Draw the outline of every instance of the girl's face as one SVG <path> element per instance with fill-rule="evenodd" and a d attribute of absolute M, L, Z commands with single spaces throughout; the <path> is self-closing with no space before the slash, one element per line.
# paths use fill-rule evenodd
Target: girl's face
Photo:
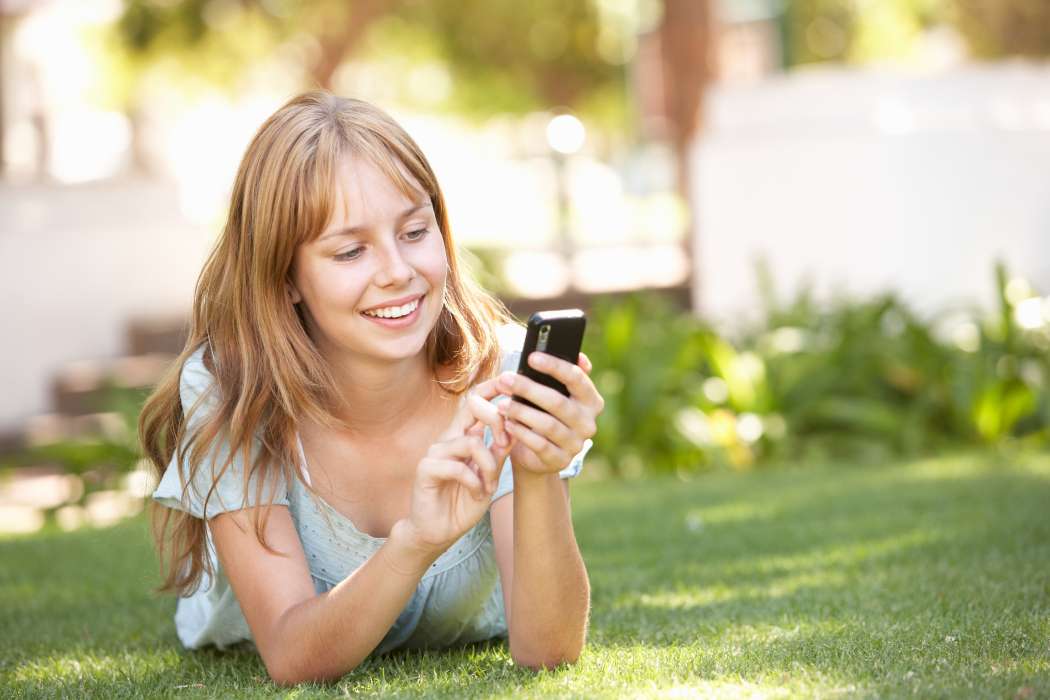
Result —
<path fill-rule="evenodd" d="M 441 312 L 447 271 L 447 258 L 441 232 L 428 196 L 420 191 L 415 199 L 406 195 L 386 176 L 366 159 L 343 157 L 336 172 L 336 196 L 332 217 L 318 238 L 297 248 L 291 271 L 293 285 L 289 291 L 293 303 L 302 303 L 308 331 L 324 354 L 346 355 L 369 360 L 401 360 L 420 353 Z"/>

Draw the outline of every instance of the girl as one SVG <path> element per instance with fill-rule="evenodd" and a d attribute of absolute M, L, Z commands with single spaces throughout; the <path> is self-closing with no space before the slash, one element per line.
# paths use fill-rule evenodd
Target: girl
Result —
<path fill-rule="evenodd" d="M 498 301 L 475 286 L 457 261 L 441 190 L 427 161 L 411 138 L 387 114 L 364 102 L 314 91 L 291 100 L 264 123 L 248 148 L 236 176 L 227 224 L 198 281 L 186 348 L 145 405 L 138 424 L 144 450 L 161 480 L 155 492 L 154 534 L 161 557 L 165 591 L 177 592 L 176 632 L 188 649 L 253 640 L 272 679 L 280 684 L 339 678 L 369 655 L 403 647 L 442 647 L 505 635 L 514 662 L 535 668 L 576 661 L 584 645 L 590 586 L 572 529 L 567 481 L 579 471 L 604 402 L 589 378 L 590 362 L 582 353 L 577 366 L 541 352 L 529 357 L 535 368 L 558 378 L 571 389 L 569 398 L 515 373 L 524 330 Z M 529 399 L 545 412 L 506 399 L 513 393 Z"/>

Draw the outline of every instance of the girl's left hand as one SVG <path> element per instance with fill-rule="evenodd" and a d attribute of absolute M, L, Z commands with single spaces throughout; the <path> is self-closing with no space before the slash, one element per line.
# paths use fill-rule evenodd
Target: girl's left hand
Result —
<path fill-rule="evenodd" d="M 550 375 L 566 385 L 571 395 L 567 397 L 555 390 L 514 372 L 504 372 L 499 377 L 499 389 L 505 393 L 518 395 L 545 409 L 546 413 L 516 401 L 504 401 L 497 405 L 513 444 L 509 455 L 514 466 L 538 473 L 556 473 L 564 469 L 583 447 L 584 441 L 596 434 L 596 418 L 603 411 L 604 401 L 589 377 L 593 365 L 584 353 L 580 353 L 577 366 L 547 353 L 534 352 L 529 355 L 528 362 L 534 369 Z"/>

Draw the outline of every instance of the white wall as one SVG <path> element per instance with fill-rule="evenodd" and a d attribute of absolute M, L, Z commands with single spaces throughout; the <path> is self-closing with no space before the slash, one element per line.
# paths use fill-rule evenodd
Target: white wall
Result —
<path fill-rule="evenodd" d="M 176 191 L 170 184 L 127 181 L 74 186 L 0 185 L 0 336 L 0 431 L 20 428 L 25 418 L 51 410 L 50 382 L 55 372 L 71 361 L 111 358 L 123 355 L 126 322 L 135 315 L 185 314 L 191 306 L 193 287 L 216 233 L 188 225 L 179 213 Z"/>
<path fill-rule="evenodd" d="M 975 302 L 988 309 L 994 302 L 993 263 L 999 256 L 1043 293 L 1050 293 L 1050 65 L 1016 64 L 965 67 L 927 76 L 841 70 L 793 74 L 748 87 L 716 87 L 708 96 L 706 133 L 693 150 L 695 174 L 693 200 L 698 219 L 696 305 L 701 312 L 726 320 L 754 311 L 757 300 L 754 259 L 761 255 L 768 261 L 781 297 L 789 296 L 808 275 L 823 295 L 841 288 L 858 294 L 894 287 L 924 312 Z"/>

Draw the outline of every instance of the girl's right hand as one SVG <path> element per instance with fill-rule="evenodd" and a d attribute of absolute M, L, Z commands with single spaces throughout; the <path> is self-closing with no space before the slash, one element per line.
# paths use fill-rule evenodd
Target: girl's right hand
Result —
<path fill-rule="evenodd" d="M 449 426 L 429 449 L 417 467 L 413 488 L 410 515 L 402 522 L 416 546 L 434 551 L 443 551 L 477 523 L 488 509 L 499 478 L 500 469 L 512 446 L 501 416 L 490 400 L 500 393 L 495 378 L 476 385 L 463 396 L 455 416 Z M 483 435 L 485 426 L 491 427 L 493 438 L 491 449 L 484 446 Z"/>

